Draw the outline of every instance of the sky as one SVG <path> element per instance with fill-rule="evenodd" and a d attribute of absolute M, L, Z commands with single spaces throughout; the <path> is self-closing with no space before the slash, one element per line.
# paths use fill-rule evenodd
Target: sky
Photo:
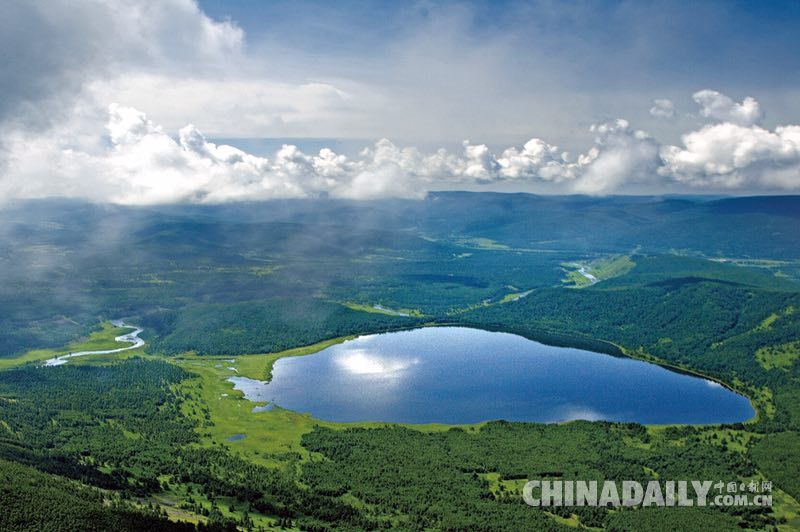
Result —
<path fill-rule="evenodd" d="M 421 198 L 435 190 L 520 191 L 542 194 L 800 194 L 800 38 L 800 2 L 656 2 L 556 1 L 415 2 L 158 0 L 5 0 L 0 9 L 0 201 L 57 196 L 127 204 L 208 203 L 279 198 L 335 197 L 352 199 Z"/>

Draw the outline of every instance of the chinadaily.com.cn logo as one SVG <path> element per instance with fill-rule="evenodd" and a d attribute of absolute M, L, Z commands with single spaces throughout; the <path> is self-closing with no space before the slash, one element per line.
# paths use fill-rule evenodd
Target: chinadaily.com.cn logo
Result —
<path fill-rule="evenodd" d="M 523 486 L 523 499 L 529 506 L 595 506 L 599 507 L 640 506 L 749 506 L 768 507 L 772 506 L 772 482 L 752 480 L 741 482 L 728 482 L 704 480 L 656 481 L 642 482 L 634 481 L 531 480 Z"/>

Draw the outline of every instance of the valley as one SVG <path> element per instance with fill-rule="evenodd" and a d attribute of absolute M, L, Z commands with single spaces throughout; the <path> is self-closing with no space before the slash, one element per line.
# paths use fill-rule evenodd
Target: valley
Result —
<path fill-rule="evenodd" d="M 769 216 L 769 199 L 681 200 L 613 198 L 593 200 L 512 195 L 440 193 L 426 203 L 390 201 L 356 206 L 339 201 L 297 201 L 211 207 L 98 207 L 90 204 L 35 202 L 0 211 L 5 233 L 0 294 L 5 312 L 0 318 L 0 471 L 9 478 L 53 479 L 50 506 L 69 504 L 73 484 L 89 494 L 70 516 L 78 529 L 91 512 L 113 507 L 119 528 L 146 521 L 151 529 L 202 526 L 212 529 L 303 528 L 502 529 L 510 525 L 552 530 L 585 527 L 620 529 L 792 529 L 800 526 L 800 493 L 794 479 L 800 435 L 800 376 L 796 353 L 800 300 L 794 211 Z M 556 353 L 576 351 L 628 355 L 627 363 L 659 365 L 712 379 L 749 398 L 756 414 L 728 421 L 662 422 L 610 421 L 601 413 L 557 417 L 538 423 L 503 420 L 514 416 L 488 415 L 464 424 L 431 417 L 418 424 L 381 419 L 335 422 L 245 397 L 229 379 L 281 380 L 284 363 L 313 361 L 314 353 L 347 348 L 370 334 L 460 329 L 501 332 L 552 347 Z M 696 478 L 773 481 L 773 507 L 622 509 L 575 507 L 546 511 L 524 505 L 519 494 L 524 480 L 546 475 L 564 478 Z M 387 369 L 402 373 L 395 359 L 374 360 L 364 355 L 348 362 L 361 376 Z M 139 328 L 143 343 L 121 351 L 116 338 L 131 332 L 109 321 L 120 317 Z M 22 512 L 38 512 L 22 489 L 3 492 L 3 502 Z M 585 216 L 564 224 L 549 223 L 563 208 L 583 205 Z M 41 368 L 48 359 L 89 351 L 56 367 Z M 421 347 L 397 360 L 432 359 Z M 441 345 L 478 344 L 458 334 Z M 741 227 L 735 239 L 721 228 Z M 638 225 L 618 222 L 636 216 Z"/>

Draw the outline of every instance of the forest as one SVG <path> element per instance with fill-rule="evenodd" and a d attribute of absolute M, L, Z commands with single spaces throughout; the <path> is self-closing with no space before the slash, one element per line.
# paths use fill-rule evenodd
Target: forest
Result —
<path fill-rule="evenodd" d="M 30 201 L 0 208 L 3 235 L 0 264 L 0 473 L 2 477 L 0 530 L 271 529 L 436 529 L 449 530 L 568 529 L 581 526 L 620 530 L 800 529 L 797 449 L 800 445 L 800 242 L 795 230 L 800 216 L 800 198 L 630 198 L 542 197 L 520 194 L 437 193 L 422 201 L 299 200 L 217 206 L 118 207 L 66 201 Z M 281 409 L 258 413 L 222 376 L 235 357 L 237 372 L 262 379 L 275 358 L 312 344 L 366 334 L 437 325 L 458 325 L 518 334 L 540 342 L 632 357 L 714 379 L 749 397 L 758 414 L 753 421 L 729 425 L 666 426 L 580 421 L 558 424 L 510 423 L 498 419 L 468 426 L 404 426 L 381 423 L 335 424 Z M 521 500 L 520 487 L 531 477 L 616 479 L 697 478 L 773 481 L 776 495 L 773 508 L 530 508 Z M 79 358 L 59 367 L 41 368 L 44 357 L 92 344 L 92 337 L 117 334 L 107 321 L 121 318 L 144 328 L 145 348 L 126 354 Z M 580 268 L 597 280 L 575 283 Z M 230 440 L 230 435 L 248 431 L 245 440 Z"/>

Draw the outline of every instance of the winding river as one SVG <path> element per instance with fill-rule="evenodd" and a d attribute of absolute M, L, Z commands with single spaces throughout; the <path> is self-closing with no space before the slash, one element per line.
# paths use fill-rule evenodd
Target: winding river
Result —
<path fill-rule="evenodd" d="M 121 320 L 112 320 L 111 323 L 117 327 L 135 329 L 128 333 L 115 337 L 116 342 L 132 344 L 121 348 L 105 350 L 85 351 L 75 352 L 48 359 L 44 362 L 44 366 L 57 366 L 65 364 L 71 358 L 89 355 L 106 354 L 111 354 L 121 352 L 138 348 L 144 345 L 145 341 L 138 336 L 144 329 L 135 326 L 126 324 Z"/>

